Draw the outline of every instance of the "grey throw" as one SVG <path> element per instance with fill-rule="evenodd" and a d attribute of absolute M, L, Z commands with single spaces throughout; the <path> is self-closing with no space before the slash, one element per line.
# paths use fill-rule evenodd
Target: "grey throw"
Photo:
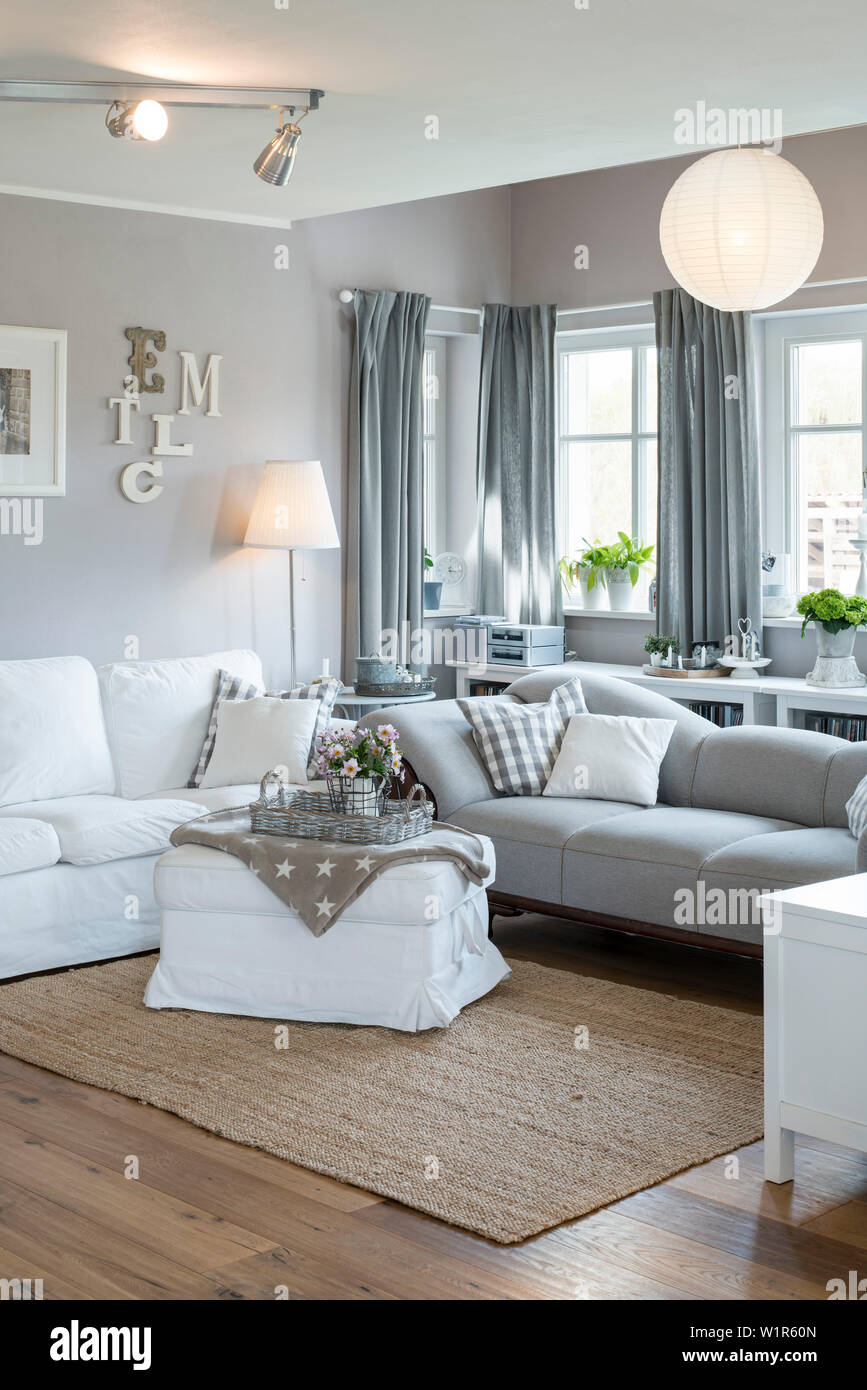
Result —
<path fill-rule="evenodd" d="M 440 860 L 454 863 L 471 882 L 481 886 L 492 872 L 485 845 L 473 833 L 448 824 L 436 824 L 429 833 L 394 845 L 359 845 L 252 833 L 249 808 L 243 807 L 209 813 L 177 827 L 171 835 L 172 845 L 199 844 L 229 853 L 243 861 L 255 876 L 304 922 L 315 936 L 321 936 L 374 880 L 386 870 L 402 864 Z M 430 905 L 423 901 L 420 910 L 428 910 Z"/>
<path fill-rule="evenodd" d="M 751 315 L 723 312 L 698 302 L 680 288 L 654 294 L 659 385 L 658 631 L 679 636 L 687 653 L 692 642 L 725 642 L 728 635 L 738 635 L 738 619 L 751 618 L 754 631 L 761 632 L 761 507 Z"/>
<path fill-rule="evenodd" d="M 512 622 L 559 623 L 562 613 L 556 531 L 555 351 L 556 305 L 521 307 L 490 303 L 483 308 L 477 476 L 478 488 L 479 612 L 503 615 Z"/>
<path fill-rule="evenodd" d="M 355 333 L 350 410 L 350 453 L 348 487 L 344 643 L 344 677 L 353 680 L 355 657 L 380 651 L 386 631 L 410 634 L 421 630 L 423 621 L 424 480 L 423 453 L 423 379 L 425 327 L 431 299 L 419 293 L 358 290 L 355 296 Z"/>

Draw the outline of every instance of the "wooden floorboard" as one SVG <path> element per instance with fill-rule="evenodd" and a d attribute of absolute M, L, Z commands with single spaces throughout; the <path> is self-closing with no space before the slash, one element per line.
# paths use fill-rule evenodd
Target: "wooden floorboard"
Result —
<path fill-rule="evenodd" d="M 795 1184 L 774 1185 L 763 1182 L 761 1143 L 739 1150 L 735 1175 L 729 1158 L 719 1158 L 588 1216 L 515 1246 L 500 1246 L 376 1196 L 196 1128 L 175 1116 L 116 1094 L 90 1088 L 0 1053 L 0 1277 L 41 1278 L 46 1299 L 363 1300 L 697 1300 L 811 1300 L 827 1298 L 826 1282 L 867 1264 L 867 1156 L 816 1139 L 798 1139 Z M 753 1013 L 761 1011 L 761 963 L 539 917 L 496 921 L 496 939 L 506 954 L 559 968 Z M 131 1158 L 138 1164 L 138 1178 L 123 1176 Z"/>

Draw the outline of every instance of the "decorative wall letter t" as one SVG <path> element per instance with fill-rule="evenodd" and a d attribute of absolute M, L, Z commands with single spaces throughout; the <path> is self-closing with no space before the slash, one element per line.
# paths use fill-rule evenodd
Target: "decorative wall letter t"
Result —
<path fill-rule="evenodd" d="M 109 407 L 118 406 L 118 433 L 114 443 L 122 445 L 128 445 L 133 443 L 130 433 L 131 423 L 131 409 L 140 410 L 140 399 L 126 395 L 122 397 L 113 397 L 109 399 Z"/>
<path fill-rule="evenodd" d="M 163 352 L 166 347 L 166 336 L 164 331 L 135 327 L 125 329 L 125 335 L 132 345 L 132 352 L 128 360 L 130 367 L 138 380 L 140 391 L 162 393 L 165 388 L 165 380 L 163 376 L 155 372 L 151 380 L 147 379 L 147 372 L 157 364 L 156 353 L 147 350 L 147 343 L 152 342 L 156 352 Z"/>

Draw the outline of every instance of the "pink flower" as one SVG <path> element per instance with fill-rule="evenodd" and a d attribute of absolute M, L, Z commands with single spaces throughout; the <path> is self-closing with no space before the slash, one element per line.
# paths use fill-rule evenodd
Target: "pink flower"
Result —
<path fill-rule="evenodd" d="M 343 774 L 350 778 L 355 778 L 361 768 L 356 758 L 351 757 L 344 762 L 342 770 Z"/>

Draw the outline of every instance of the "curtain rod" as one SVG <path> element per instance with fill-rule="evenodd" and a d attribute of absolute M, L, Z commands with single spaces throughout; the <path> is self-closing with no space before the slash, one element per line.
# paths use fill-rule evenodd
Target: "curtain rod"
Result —
<path fill-rule="evenodd" d="M 557 311 L 557 319 L 583 314 L 622 311 L 639 308 L 652 307 L 652 299 L 586 306 Z M 795 293 L 805 290 L 824 288 L 833 288 L 856 284 L 867 283 L 867 276 L 856 276 L 830 280 L 804 283 Z M 483 310 L 479 308 L 431 304 L 431 311 L 475 316 L 481 320 Z M 342 303 L 351 303 L 354 297 L 354 291 L 347 289 L 340 291 L 339 298 Z"/>

